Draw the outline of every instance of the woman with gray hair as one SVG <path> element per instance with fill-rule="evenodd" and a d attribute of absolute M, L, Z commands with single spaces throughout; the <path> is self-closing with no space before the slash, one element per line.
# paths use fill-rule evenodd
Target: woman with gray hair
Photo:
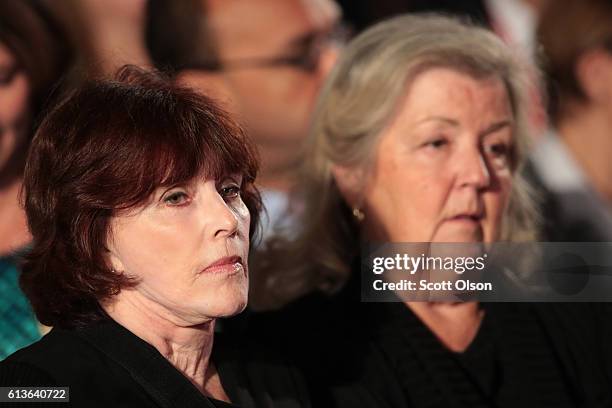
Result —
<path fill-rule="evenodd" d="M 255 309 L 284 307 L 281 311 L 252 316 L 255 332 L 291 352 L 309 379 L 315 406 L 501 406 L 601 406 L 612 403 L 608 391 L 606 368 L 597 361 L 605 354 L 597 314 L 576 308 L 542 307 L 531 304 L 481 304 L 477 302 L 428 302 L 360 303 L 360 245 L 365 242 L 474 243 L 485 246 L 497 241 L 526 241 L 535 240 L 536 210 L 520 171 L 528 139 L 523 70 L 508 48 L 489 31 L 445 17 L 405 15 L 380 23 L 361 34 L 350 43 L 323 90 L 316 113 L 303 172 L 300 198 L 304 201 L 303 230 L 294 240 L 271 242 L 268 252 L 260 255 L 253 296 Z"/>

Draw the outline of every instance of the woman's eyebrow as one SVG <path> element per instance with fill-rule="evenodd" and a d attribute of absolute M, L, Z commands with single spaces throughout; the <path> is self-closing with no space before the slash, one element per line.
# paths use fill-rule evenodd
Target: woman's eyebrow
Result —
<path fill-rule="evenodd" d="M 429 116 L 419 120 L 414 124 L 420 124 L 432 121 L 441 122 L 453 126 L 459 126 L 459 122 L 457 120 L 450 118 L 442 116 Z"/>
<path fill-rule="evenodd" d="M 231 180 L 235 182 L 241 182 L 244 178 L 244 174 L 242 173 L 229 173 L 231 174 L 226 174 L 221 176 L 218 180 L 218 182 L 221 182 L 227 180 Z"/>
<path fill-rule="evenodd" d="M 481 134 L 483 136 L 496 132 L 506 127 L 510 127 L 513 125 L 513 121 L 509 119 L 507 119 L 494 123 L 484 130 Z"/>

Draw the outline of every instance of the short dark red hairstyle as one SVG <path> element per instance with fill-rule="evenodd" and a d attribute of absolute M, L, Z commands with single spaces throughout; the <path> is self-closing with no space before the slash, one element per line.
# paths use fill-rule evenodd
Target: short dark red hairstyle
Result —
<path fill-rule="evenodd" d="M 33 242 L 31 251 L 26 258 L 21 279 L 21 287 L 29 299 L 40 322 L 46 325 L 67 328 L 86 326 L 106 317 L 98 302 L 112 297 L 123 288 L 135 284 L 126 277 L 111 271 L 107 263 L 106 243 L 110 218 L 121 211 L 143 205 L 157 188 L 183 183 L 199 176 L 218 180 L 230 174 L 243 174 L 244 180 L 242 197 L 251 214 L 251 236 L 257 229 L 261 200 L 253 184 L 258 168 L 255 150 L 239 126 L 210 99 L 189 89 L 180 87 L 158 74 L 131 67 L 124 67 L 114 80 L 100 80 L 88 82 L 67 96 L 42 122 L 33 140 L 25 171 L 23 197 Z"/>

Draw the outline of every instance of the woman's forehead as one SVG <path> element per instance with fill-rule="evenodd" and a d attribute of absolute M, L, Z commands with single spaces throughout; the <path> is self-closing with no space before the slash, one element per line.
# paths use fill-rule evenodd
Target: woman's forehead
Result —
<path fill-rule="evenodd" d="M 477 78 L 459 71 L 445 68 L 438 68 L 425 71 L 416 77 L 407 86 L 403 97 L 399 99 L 397 106 L 394 120 L 408 120 L 416 124 L 429 121 L 434 121 L 446 124 L 450 126 L 460 124 L 466 117 L 481 121 L 489 121 L 496 122 L 513 120 L 513 114 L 507 90 L 503 81 L 497 77 Z"/>

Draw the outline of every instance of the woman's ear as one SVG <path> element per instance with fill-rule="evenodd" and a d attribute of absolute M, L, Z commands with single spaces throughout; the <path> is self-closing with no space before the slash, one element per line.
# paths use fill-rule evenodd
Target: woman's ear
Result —
<path fill-rule="evenodd" d="M 106 261 L 108 266 L 112 271 L 121 272 L 125 271 L 125 268 L 122 262 L 115 245 L 113 241 L 112 227 L 111 226 L 108 236 L 105 248 Z"/>
<path fill-rule="evenodd" d="M 331 171 L 337 186 L 341 194 L 347 203 L 352 208 L 361 208 L 363 199 L 363 194 L 365 186 L 365 171 L 359 166 L 349 166 L 333 165 Z"/>
<path fill-rule="evenodd" d="M 125 269 L 120 259 L 116 254 L 116 253 L 109 249 L 107 258 L 108 266 L 112 271 L 119 272 L 123 272 L 126 270 Z"/>

